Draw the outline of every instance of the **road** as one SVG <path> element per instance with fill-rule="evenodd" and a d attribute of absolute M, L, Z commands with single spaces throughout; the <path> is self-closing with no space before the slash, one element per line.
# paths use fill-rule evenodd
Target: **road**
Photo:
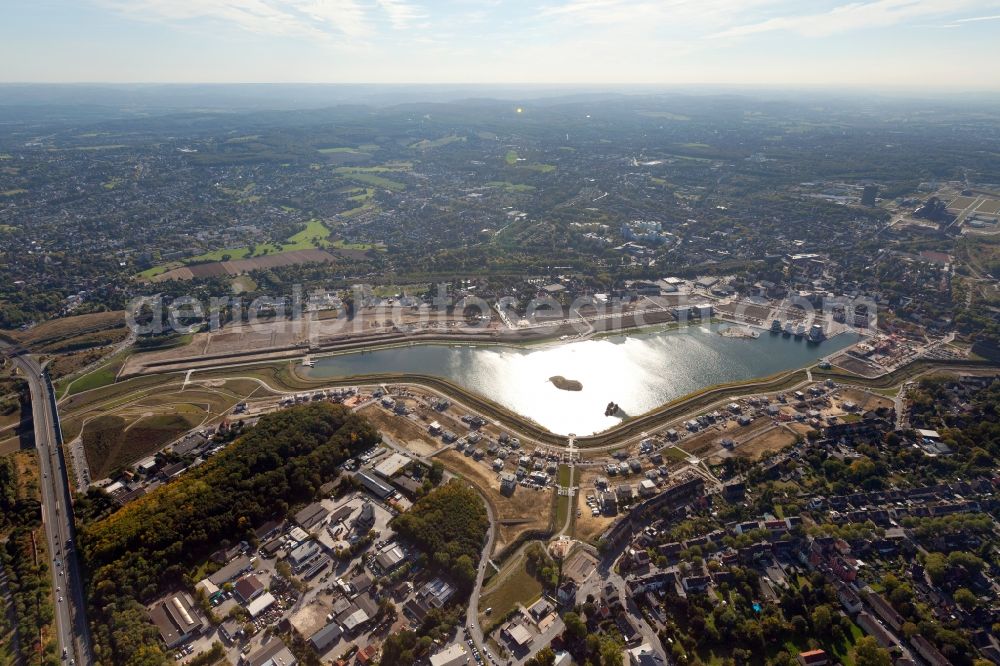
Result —
<path fill-rule="evenodd" d="M 493 551 L 498 523 L 492 507 L 483 493 L 476 486 L 469 484 L 480 495 L 487 512 L 489 523 L 486 539 L 479 561 L 476 580 L 468 602 L 465 629 L 468 636 L 479 651 L 486 659 L 496 663 L 502 663 L 486 648 L 483 634 L 478 622 L 478 615 L 479 603 L 486 571 L 491 564 L 491 555 Z M 387 433 L 382 433 L 383 444 L 394 451 L 405 454 L 420 461 L 429 466 L 433 463 L 430 457 L 420 456 L 397 441 Z M 359 410 L 373 401 L 369 401 L 355 407 L 354 412 Z"/>
<path fill-rule="evenodd" d="M 656 631 L 651 627 L 634 601 L 626 592 L 626 584 L 624 578 L 614 569 L 621 551 L 614 556 L 605 556 L 599 564 L 598 569 L 604 582 L 611 584 L 615 594 L 634 622 L 642 637 L 642 642 L 648 644 L 664 661 L 666 657 L 662 644 Z"/>
<path fill-rule="evenodd" d="M 467 606 L 466 621 L 465 627 L 467 634 L 481 654 L 488 658 L 494 656 L 486 649 L 484 636 L 478 621 L 479 603 L 484 580 L 487 569 L 490 565 L 490 558 L 494 545 L 497 526 L 496 518 L 488 501 L 483 497 L 489 518 L 489 525 L 486 542 L 484 546 L 478 567 L 476 581 Z M 493 661 L 498 661 L 493 657 Z"/>
<path fill-rule="evenodd" d="M 55 600 L 55 621 L 59 655 L 66 654 L 65 663 L 93 664 L 90 648 L 89 632 L 86 620 L 83 584 L 75 551 L 75 541 L 70 486 L 62 450 L 62 436 L 58 420 L 54 390 L 48 375 L 31 355 L 24 353 L 12 356 L 12 361 L 24 374 L 30 388 L 33 417 L 35 444 L 38 452 L 41 476 L 42 516 L 48 542 Z M 0 345 L 6 350 L 9 346 L 0 340 Z"/>

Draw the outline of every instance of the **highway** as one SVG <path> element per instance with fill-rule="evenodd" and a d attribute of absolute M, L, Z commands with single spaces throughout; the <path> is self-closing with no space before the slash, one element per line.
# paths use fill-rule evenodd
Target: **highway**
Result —
<path fill-rule="evenodd" d="M 83 584 L 76 552 L 70 487 L 62 451 L 62 437 L 53 387 L 47 373 L 29 353 L 15 353 L 11 354 L 11 360 L 23 373 L 30 387 L 35 441 L 40 463 L 41 483 L 42 517 L 48 542 L 53 585 L 58 652 L 64 663 L 91 665 L 93 661 L 86 617 Z M 11 347 L 0 340 L 0 349 L 10 353 Z"/>

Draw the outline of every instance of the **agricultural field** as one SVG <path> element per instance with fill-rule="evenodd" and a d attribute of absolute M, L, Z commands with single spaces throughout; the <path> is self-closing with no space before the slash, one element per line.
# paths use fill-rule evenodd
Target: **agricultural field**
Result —
<path fill-rule="evenodd" d="M 257 284 L 249 275 L 242 275 L 234 278 L 231 284 L 234 293 L 236 294 L 253 291 L 257 289 Z"/>
<path fill-rule="evenodd" d="M 331 232 L 322 221 L 314 219 L 308 222 L 302 230 L 291 236 L 279 245 L 270 243 L 246 247 L 218 250 L 189 258 L 186 263 L 190 264 L 213 261 L 222 261 L 250 259 L 278 253 L 312 249 L 318 247 L 325 247 Z M 223 259 L 228 255 L 230 259 Z"/>
<path fill-rule="evenodd" d="M 339 167 L 334 171 L 337 175 L 349 180 L 396 192 L 406 189 L 406 184 L 386 177 L 379 174 L 390 173 L 395 169 L 380 167 Z"/>
<path fill-rule="evenodd" d="M 486 186 L 502 189 L 507 192 L 526 193 L 534 191 L 536 188 L 530 185 L 510 182 L 511 181 L 489 181 Z"/>
<path fill-rule="evenodd" d="M 455 135 L 451 135 L 432 140 L 426 139 L 421 140 L 410 145 L 409 148 L 413 149 L 424 150 L 441 147 L 448 145 L 455 142 L 464 142 L 467 137 Z"/>
<path fill-rule="evenodd" d="M 505 155 L 504 160 L 507 166 L 520 168 L 541 173 L 550 173 L 556 171 L 556 166 L 549 164 L 535 163 L 526 161 L 526 158 L 521 157 L 516 150 L 509 150 Z"/>
<path fill-rule="evenodd" d="M 353 187 L 345 190 L 344 193 L 349 194 L 348 199 L 351 201 L 358 203 L 365 203 L 369 201 L 374 197 L 375 191 L 373 187 Z"/>
<path fill-rule="evenodd" d="M 80 345 L 77 349 L 104 344 L 111 344 L 124 338 L 126 326 L 125 313 L 121 311 L 109 311 L 48 320 L 23 331 L 5 331 L 4 333 L 30 348 L 52 353 L 71 350 L 76 344 Z"/>
<path fill-rule="evenodd" d="M 175 279 L 188 280 L 197 277 L 205 277 L 229 275 L 234 276 L 251 271 L 305 263 L 330 263 L 335 261 L 335 257 L 327 251 L 318 249 L 300 249 L 298 250 L 283 250 L 273 254 L 263 254 L 252 258 L 221 261 L 179 267 L 157 274 L 150 279 L 155 282 Z"/>
<path fill-rule="evenodd" d="M 158 281 L 229 274 L 236 275 L 256 268 L 289 265 L 311 261 L 331 261 L 330 255 L 296 254 L 304 252 L 314 252 L 329 245 L 330 229 L 320 220 L 314 220 L 308 222 L 304 228 L 280 244 L 269 243 L 235 248 L 223 248 L 191 257 L 181 262 L 172 262 L 148 269 L 138 274 L 137 278 Z M 259 266 L 260 261 L 266 262 L 263 266 Z M 274 263 L 276 256 L 281 258 Z"/>
<path fill-rule="evenodd" d="M 349 250 L 366 252 L 370 250 L 379 250 L 381 251 L 385 249 L 384 245 L 369 243 L 348 242 L 343 240 L 339 240 L 331 242 L 330 247 L 334 249 L 343 250 Z"/>
<path fill-rule="evenodd" d="M 330 147 L 318 148 L 317 151 L 322 154 L 364 154 L 364 152 L 358 148 L 347 146 L 336 146 L 334 147 Z"/>

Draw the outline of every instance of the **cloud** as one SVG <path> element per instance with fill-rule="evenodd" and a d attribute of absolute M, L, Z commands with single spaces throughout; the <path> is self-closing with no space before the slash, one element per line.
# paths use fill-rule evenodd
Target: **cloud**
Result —
<path fill-rule="evenodd" d="M 403 0 L 376 0 L 377 4 L 388 17 L 391 25 L 394 29 L 401 30 L 408 28 L 417 20 L 424 18 L 422 11 L 417 7 Z"/>
<path fill-rule="evenodd" d="M 787 31 L 810 37 L 823 37 L 838 33 L 871 28 L 892 26 L 914 19 L 952 15 L 958 11 L 986 6 L 997 6 L 997 2 L 985 2 L 973 0 L 876 0 L 867 2 L 855 2 L 839 5 L 825 12 L 774 17 L 766 20 L 739 25 L 718 32 L 711 36 L 718 38 L 733 38 L 775 31 Z"/>
<path fill-rule="evenodd" d="M 303 36 L 322 39 L 333 37 L 363 38 L 372 32 L 367 9 L 356 0 L 94 0 L 101 6 L 136 19 L 182 23 L 203 20 L 217 21 L 245 31 L 261 34 Z M 379 0 L 384 2 L 405 4 L 400 0 Z"/>
<path fill-rule="evenodd" d="M 957 23 L 963 23 L 985 21 L 1000 20 L 1000 15 L 991 15 L 989 16 L 984 16 L 958 19 L 953 22 Z"/>
<path fill-rule="evenodd" d="M 698 23 L 705 24 L 716 23 L 724 17 L 745 13 L 763 6 L 779 4 L 781 0 L 567 0 L 562 2 L 545 6 L 540 11 L 540 16 L 574 20 L 584 23 L 598 24 L 629 23 L 651 27 L 647 22 L 652 21 L 655 26 L 676 25 Z"/>

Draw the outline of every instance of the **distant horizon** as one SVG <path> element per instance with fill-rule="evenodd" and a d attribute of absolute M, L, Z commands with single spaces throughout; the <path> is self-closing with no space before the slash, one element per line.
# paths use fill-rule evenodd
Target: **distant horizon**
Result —
<path fill-rule="evenodd" d="M 429 85 L 488 84 L 592 85 L 596 82 L 627 81 L 627 85 L 710 85 L 803 86 L 1000 91 L 1000 0 L 819 0 L 806 4 L 785 0 L 557 0 L 474 3 L 461 0 L 7 0 L 0 32 L 0 56 L 5 63 L 4 77 L 11 83 L 274 83 L 348 84 L 422 81 Z"/>
<path fill-rule="evenodd" d="M 920 91 L 924 92 L 966 90 L 972 92 L 1000 92 L 1000 87 L 974 87 L 959 85 L 918 86 L 914 85 L 813 83 L 795 82 L 717 82 L 713 81 L 693 82 L 625 82 L 525 81 L 328 81 L 228 80 L 210 81 L 188 80 L 139 80 L 117 81 L 96 79 L 79 81 L 57 80 L 0 80 L 0 86 L 98 86 L 119 87 L 140 86 L 144 87 L 163 86 L 292 86 L 307 87 L 350 86 L 367 87 L 455 87 L 510 88 L 514 87 L 583 89 L 594 92 L 611 91 L 628 88 L 641 89 L 657 89 L 670 92 L 697 89 L 740 90 L 738 89 L 788 91 L 804 89 L 820 91 Z"/>
<path fill-rule="evenodd" d="M 333 81 L 324 82 L 294 81 L 96 81 L 0 81 L 0 88 L 9 92 L 21 90 L 43 96 L 45 89 L 64 91 L 109 91 L 149 93 L 166 90 L 223 91 L 267 94 L 281 90 L 319 92 L 326 90 L 342 92 L 346 95 L 335 103 L 358 103 L 349 93 L 441 93 L 440 102 L 451 102 L 466 99 L 523 100 L 542 99 L 576 95 L 641 96 L 646 95 L 708 96 L 717 95 L 777 97 L 799 94 L 845 99 L 855 99 L 863 96 L 871 100 L 954 101 L 965 99 L 1000 99 L 1000 88 L 953 86 L 923 86 L 843 85 L 824 83 L 638 83 L 616 82 L 612 83 L 544 82 L 367 82 Z M 15 99 L 1 98 L 0 106 L 22 103 Z"/>

